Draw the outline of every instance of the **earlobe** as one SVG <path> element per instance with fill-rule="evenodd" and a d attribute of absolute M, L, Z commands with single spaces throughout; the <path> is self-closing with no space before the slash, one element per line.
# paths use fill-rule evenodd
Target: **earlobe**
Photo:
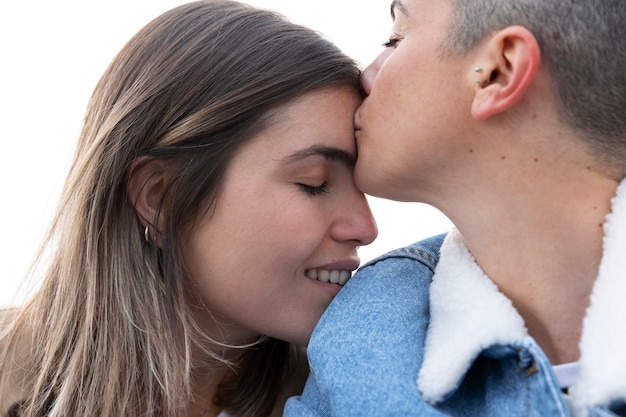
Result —
<path fill-rule="evenodd" d="M 148 232 L 145 234 L 150 236 L 152 241 L 158 242 L 158 237 L 164 230 L 164 221 L 161 209 L 169 181 L 169 172 L 163 162 L 149 157 L 138 157 L 131 165 L 127 174 L 127 183 L 128 197 L 136 212 L 141 222 Z"/>
<path fill-rule="evenodd" d="M 490 64 L 475 68 L 481 70 L 477 75 L 474 98 L 471 109 L 473 117 L 477 120 L 484 120 L 492 116 L 503 112 L 515 105 L 528 89 L 539 66 L 540 60 L 540 50 L 537 42 L 533 34 L 525 28 L 520 26 L 511 26 L 502 30 L 492 37 L 485 46 L 485 58 L 480 58 Z"/>

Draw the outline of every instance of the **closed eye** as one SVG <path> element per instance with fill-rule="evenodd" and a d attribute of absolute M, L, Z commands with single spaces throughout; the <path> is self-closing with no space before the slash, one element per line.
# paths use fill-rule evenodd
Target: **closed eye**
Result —
<path fill-rule="evenodd" d="M 401 40 L 398 38 L 390 38 L 390 39 L 382 44 L 383 47 L 388 48 L 395 48 L 399 42 Z"/>
<path fill-rule="evenodd" d="M 325 182 L 318 186 L 314 186 L 306 184 L 300 183 L 297 184 L 300 189 L 306 193 L 313 196 L 322 194 L 327 193 L 329 188 L 329 184 L 325 181 Z"/>

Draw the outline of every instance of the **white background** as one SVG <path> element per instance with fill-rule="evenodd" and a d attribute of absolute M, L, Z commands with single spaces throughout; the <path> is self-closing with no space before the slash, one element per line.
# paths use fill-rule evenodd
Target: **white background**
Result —
<path fill-rule="evenodd" d="M 69 165 L 87 101 L 98 79 L 112 58 L 132 35 L 150 20 L 163 12 L 184 2 L 172 0 L 111 0 L 107 1 L 83 0 L 0 0 L 0 185 L 2 192 L 0 219 L 0 305 L 21 302 L 26 295 L 26 286 L 19 288 L 50 221 Z M 247 0 L 250 4 L 279 11 L 292 20 L 324 33 L 344 51 L 365 66 L 382 50 L 381 44 L 388 38 L 391 23 L 388 0 L 325 0 L 309 1 L 287 0 Z M 451 224 L 443 215 L 433 208 L 418 203 L 401 203 L 369 198 L 379 226 L 379 238 L 371 245 L 360 250 L 364 262 L 383 252 L 447 230 Z"/>

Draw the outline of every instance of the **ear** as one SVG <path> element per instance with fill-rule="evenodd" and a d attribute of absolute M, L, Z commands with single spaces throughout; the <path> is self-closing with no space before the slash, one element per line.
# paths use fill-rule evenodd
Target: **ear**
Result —
<path fill-rule="evenodd" d="M 532 81 L 540 63 L 540 50 L 537 42 L 533 34 L 525 28 L 520 26 L 511 26 L 500 31 L 487 41 L 481 49 L 481 56 L 477 57 L 480 63 L 487 61 L 489 65 L 482 65 L 483 69 L 479 74 L 479 80 L 475 83 L 476 88 L 471 110 L 474 118 L 478 120 L 483 120 L 507 110 L 517 103 L 527 90 Z"/>
<path fill-rule="evenodd" d="M 131 165 L 127 174 L 127 181 L 128 197 L 135 210 L 140 218 L 143 225 L 149 228 L 150 235 L 158 244 L 159 240 L 158 238 L 165 229 L 165 222 L 164 215 L 166 214 L 161 211 L 170 179 L 170 173 L 165 163 L 161 161 L 148 157 L 138 157 Z"/>

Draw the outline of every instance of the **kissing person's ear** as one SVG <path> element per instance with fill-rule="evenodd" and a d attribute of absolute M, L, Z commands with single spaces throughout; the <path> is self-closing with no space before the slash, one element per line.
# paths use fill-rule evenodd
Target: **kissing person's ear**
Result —
<path fill-rule="evenodd" d="M 160 240 L 159 238 L 165 227 L 164 213 L 161 210 L 166 197 L 166 194 L 171 175 L 166 164 L 161 161 L 148 157 L 144 156 L 136 159 L 131 165 L 128 171 L 128 197 L 139 217 L 142 223 L 146 228 L 146 240 L 154 242 L 160 247 Z"/>
<path fill-rule="evenodd" d="M 483 120 L 507 110 L 517 103 L 527 90 L 532 81 L 540 63 L 540 49 L 534 35 L 524 27 L 518 26 L 510 26 L 498 32 L 480 46 L 481 50 L 477 57 L 481 66 L 477 73 L 474 98 L 471 109 L 472 115 L 476 120 Z"/>

